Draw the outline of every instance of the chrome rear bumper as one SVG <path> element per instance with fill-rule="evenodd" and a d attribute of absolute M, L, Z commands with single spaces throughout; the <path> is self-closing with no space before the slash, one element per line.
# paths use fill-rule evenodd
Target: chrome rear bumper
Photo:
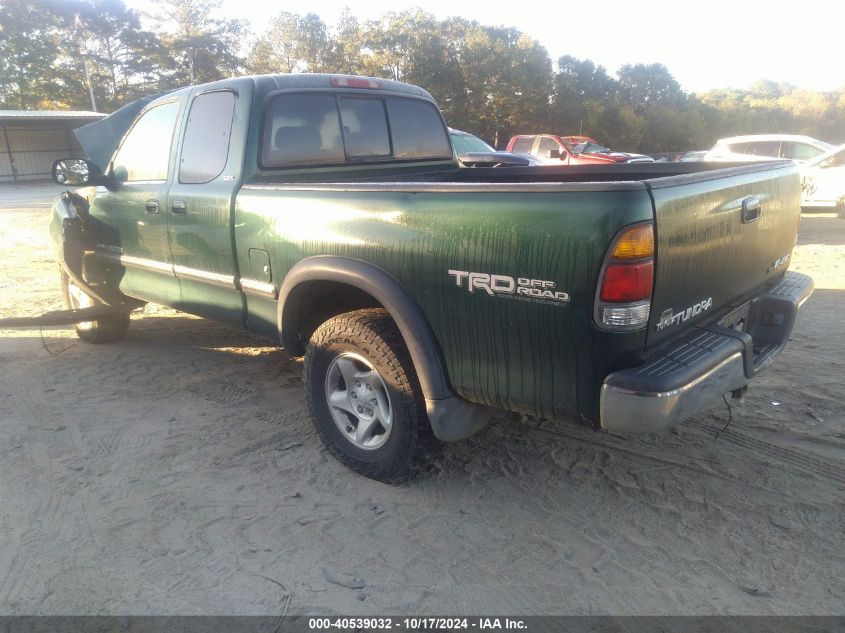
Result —
<path fill-rule="evenodd" d="M 754 376 L 768 366 L 785 345 L 794 326 L 799 308 L 813 292 L 813 282 L 810 277 L 789 271 L 780 283 L 769 292 L 753 299 L 750 311 L 753 317 L 747 331 L 736 331 L 717 324 L 694 328 L 643 365 L 614 372 L 607 376 L 601 389 L 600 400 L 601 425 L 604 430 L 620 433 L 649 433 L 667 429 L 707 408 L 724 394 L 747 386 Z"/>

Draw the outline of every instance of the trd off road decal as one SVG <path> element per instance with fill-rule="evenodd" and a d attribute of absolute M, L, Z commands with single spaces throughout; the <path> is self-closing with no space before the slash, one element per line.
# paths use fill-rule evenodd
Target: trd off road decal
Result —
<path fill-rule="evenodd" d="M 712 297 L 707 298 L 675 314 L 672 308 L 666 309 L 661 313 L 659 322 L 655 325 L 658 332 L 668 327 L 673 326 L 685 321 L 694 316 L 698 315 L 712 307 Z"/>
<path fill-rule="evenodd" d="M 554 281 L 518 277 L 514 278 L 510 276 L 454 270 L 448 270 L 448 275 L 454 276 L 457 288 L 465 288 L 470 294 L 480 290 L 491 296 L 537 302 L 542 303 L 561 304 L 568 303 L 570 299 L 568 293 L 556 289 L 556 285 Z"/>

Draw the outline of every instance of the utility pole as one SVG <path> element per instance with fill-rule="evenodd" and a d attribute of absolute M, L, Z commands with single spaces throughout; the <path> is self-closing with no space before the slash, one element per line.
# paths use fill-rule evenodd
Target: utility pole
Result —
<path fill-rule="evenodd" d="M 85 53 L 82 53 L 83 66 L 84 70 L 85 79 L 88 89 L 91 103 L 92 111 L 98 112 L 93 88 L 91 81 L 90 72 L 89 72 L 87 56 Z"/>
<path fill-rule="evenodd" d="M 83 44 L 80 40 L 79 49 L 79 53 L 82 58 L 85 81 L 88 88 L 92 111 L 98 112 L 88 64 L 88 56 L 83 47 Z M 78 34 L 83 32 L 83 26 L 79 14 L 75 18 L 76 33 Z"/>

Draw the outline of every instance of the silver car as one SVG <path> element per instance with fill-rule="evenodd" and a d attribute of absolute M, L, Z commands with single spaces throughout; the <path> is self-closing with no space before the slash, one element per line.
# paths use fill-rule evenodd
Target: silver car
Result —
<path fill-rule="evenodd" d="M 835 207 L 839 199 L 845 196 L 845 143 L 807 162 L 801 167 L 802 185 L 802 207 L 811 207 L 815 208 L 828 207 Z"/>
<path fill-rule="evenodd" d="M 790 159 L 799 162 L 805 162 L 813 159 L 833 149 L 833 145 L 808 136 L 784 134 L 764 134 L 731 137 L 719 140 L 704 156 L 703 161 L 730 162 L 740 162 L 767 160 Z"/>

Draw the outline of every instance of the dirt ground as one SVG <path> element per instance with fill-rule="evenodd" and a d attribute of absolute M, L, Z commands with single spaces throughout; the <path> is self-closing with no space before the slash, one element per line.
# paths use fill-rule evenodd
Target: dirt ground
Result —
<path fill-rule="evenodd" d="M 262 339 L 158 307 L 134 316 L 130 336 L 116 345 L 94 346 L 78 341 L 71 330 L 0 330 L 0 614 L 650 614 L 843 614 L 845 602 L 845 332 L 845 220 L 819 213 L 805 216 L 791 268 L 813 275 L 817 287 L 780 362 L 753 384 L 744 402 L 733 407 L 733 425 L 717 438 L 728 417 L 724 404 L 664 434 L 627 439 L 591 432 L 569 424 L 501 418 L 476 438 L 445 447 L 419 479 L 398 488 L 382 485 L 351 473 L 323 451 L 307 417 L 298 363 Z M 61 308 L 57 271 L 46 234 L 49 203 L 58 188 L 0 186 L 0 317 Z"/>

